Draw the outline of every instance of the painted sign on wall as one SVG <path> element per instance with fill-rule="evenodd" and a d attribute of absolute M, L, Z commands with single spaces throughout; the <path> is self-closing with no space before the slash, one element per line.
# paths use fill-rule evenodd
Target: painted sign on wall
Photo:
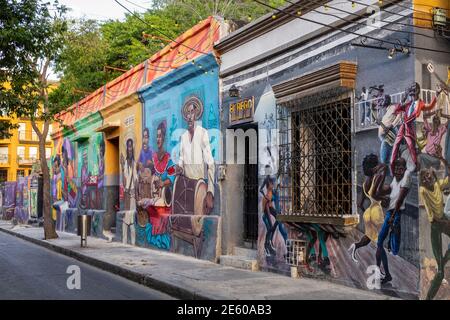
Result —
<path fill-rule="evenodd" d="M 254 97 L 244 99 L 236 102 L 230 103 L 229 108 L 229 124 L 232 125 L 248 122 L 252 122 L 253 120 L 255 106 L 254 108 Z"/>

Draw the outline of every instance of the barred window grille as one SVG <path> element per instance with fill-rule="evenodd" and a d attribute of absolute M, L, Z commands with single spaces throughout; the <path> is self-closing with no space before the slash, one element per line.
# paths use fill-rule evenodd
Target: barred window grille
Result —
<path fill-rule="evenodd" d="M 295 215 L 306 217 L 340 218 L 351 213 L 352 205 L 352 150 L 351 139 L 352 131 L 351 102 L 350 98 L 331 99 L 328 97 L 321 102 L 316 96 L 315 100 L 286 107 L 279 107 L 278 114 L 278 123 L 280 135 L 280 170 L 279 174 L 280 202 L 281 211 L 283 215 Z"/>

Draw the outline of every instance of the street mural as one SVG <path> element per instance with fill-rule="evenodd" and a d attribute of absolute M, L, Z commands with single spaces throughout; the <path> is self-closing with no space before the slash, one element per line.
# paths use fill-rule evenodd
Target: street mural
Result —
<path fill-rule="evenodd" d="M 276 100 L 272 90 L 269 85 L 264 91 L 256 108 L 254 120 L 260 124 L 259 135 L 259 178 L 260 182 L 259 195 L 259 213 L 258 252 L 260 266 L 264 269 L 272 269 L 288 272 L 287 257 L 287 239 L 303 239 L 306 243 L 306 252 L 304 273 L 316 276 L 326 276 L 331 274 L 332 268 L 328 238 L 337 239 L 343 234 L 333 226 L 310 223 L 296 223 L 288 224 L 277 221 L 276 217 L 281 211 L 282 195 L 280 191 L 281 184 L 287 185 L 289 181 L 281 181 L 282 178 L 278 175 L 279 169 L 278 152 L 278 137 L 276 133 Z M 289 166 L 286 162 L 284 165 Z"/>
<path fill-rule="evenodd" d="M 399 102 L 392 104 L 390 96 L 374 96 L 370 104 L 372 119 L 372 123 L 377 125 L 380 144 L 378 152 L 364 155 L 361 165 L 363 178 L 358 194 L 362 225 L 353 231 L 354 242 L 348 248 L 348 252 L 355 267 L 366 268 L 375 263 L 380 273 L 380 288 L 400 292 L 422 292 L 423 298 L 431 299 L 436 296 L 440 286 L 444 283 L 440 298 L 448 296 L 448 288 L 443 281 L 449 239 L 443 240 L 443 234 L 449 236 L 448 225 L 444 213 L 444 192 L 447 182 L 446 178 L 448 171 L 446 165 L 448 161 L 445 146 L 448 128 L 448 116 L 442 112 L 448 109 L 448 100 L 444 99 L 445 94 L 439 86 L 435 91 L 437 98 L 428 96 L 426 101 L 422 100 L 423 91 L 418 83 L 414 83 L 406 89 Z M 426 215 L 430 223 L 431 235 L 427 236 L 422 227 Z M 419 181 L 419 201 L 412 181 Z M 421 288 L 417 288 L 420 269 Z M 418 240 L 419 231 L 422 241 Z"/>
<path fill-rule="evenodd" d="M 4 183 L 3 208 L 2 206 L 3 214 L 3 219 L 5 220 L 9 220 L 13 218 L 16 204 L 16 192 L 17 182 L 13 181 L 8 181 Z"/>
<path fill-rule="evenodd" d="M 29 181 L 29 177 L 21 177 L 17 183 L 16 190 L 16 204 L 14 210 L 14 219 L 16 223 L 21 224 L 27 224 L 29 217 L 29 190 L 28 185 Z"/>
<path fill-rule="evenodd" d="M 138 165 L 136 161 L 137 154 L 136 145 L 136 138 L 134 130 L 130 127 L 128 127 L 124 135 L 121 137 L 123 142 L 120 146 L 120 183 L 119 187 L 120 193 L 121 220 L 122 240 L 123 243 L 130 243 L 133 245 L 140 242 L 142 234 L 136 228 L 136 188 L 138 181 L 138 177 L 137 173 Z"/>
<path fill-rule="evenodd" d="M 423 123 L 417 127 L 417 135 L 421 134 L 421 139 L 423 143 L 419 157 L 419 185 L 420 215 L 426 217 L 423 230 L 421 230 L 421 238 L 425 239 L 421 264 L 421 285 L 422 299 L 448 299 L 450 295 L 450 288 L 445 278 L 449 276 L 446 270 L 450 256 L 450 202 L 449 165 L 450 161 L 449 134 L 450 115 L 449 110 L 449 96 L 448 87 L 442 82 L 437 89 L 437 97 L 433 99 L 431 111 L 423 115 Z M 418 98 L 419 104 L 423 103 Z"/>
<path fill-rule="evenodd" d="M 448 297 L 448 285 L 445 280 L 445 266 L 449 258 L 449 238 L 449 230 L 445 212 L 446 196 L 450 193 L 447 163 L 450 159 L 450 149 L 446 145 L 448 141 L 448 117 L 441 110 L 448 110 L 448 98 L 438 90 L 436 99 L 420 100 L 421 87 L 415 82 L 407 89 L 401 101 L 394 103 L 385 91 L 384 85 L 373 85 L 366 93 L 372 93 L 371 101 L 368 95 L 358 106 L 364 105 L 364 122 L 377 127 L 379 145 L 371 146 L 372 152 L 362 156 L 358 181 L 360 185 L 357 205 L 360 215 L 360 225 L 349 231 L 335 226 L 309 223 L 280 223 L 275 218 L 280 212 L 280 178 L 270 156 L 277 153 L 276 140 L 260 138 L 259 148 L 260 186 L 260 211 L 258 243 L 259 263 L 263 269 L 289 270 L 286 261 L 288 239 L 299 239 L 305 241 L 306 251 L 305 264 L 298 270 L 303 274 L 317 277 L 334 278 L 352 285 L 365 288 L 371 265 L 379 268 L 379 283 L 374 286 L 383 290 L 414 293 L 418 292 L 419 262 L 422 268 L 422 286 L 427 288 L 426 298 L 432 299 L 441 287 L 439 298 Z M 269 129 L 270 114 L 275 111 L 275 98 L 267 98 L 271 93 L 264 93 L 261 98 L 255 113 L 255 120 L 259 121 L 260 128 Z M 418 211 L 428 217 L 431 231 L 430 239 L 431 249 L 421 262 L 418 237 L 419 227 Z M 419 195 L 422 207 L 418 210 L 417 195 L 410 194 L 413 189 L 412 180 L 420 183 Z M 406 201 L 408 197 L 412 197 L 408 205 Z"/>
<path fill-rule="evenodd" d="M 260 124 L 259 132 L 259 143 L 258 154 L 259 164 L 258 168 L 259 176 L 259 211 L 258 246 L 260 261 L 259 261 L 262 268 L 272 267 L 277 268 L 285 263 L 286 247 L 286 242 L 288 238 L 288 229 L 284 224 L 277 221 L 276 216 L 280 213 L 279 182 L 277 177 L 278 165 L 278 141 L 277 141 L 275 116 L 276 112 L 276 101 L 271 87 L 267 85 L 260 99 L 255 111 L 254 120 Z"/>
<path fill-rule="evenodd" d="M 105 143 L 102 133 L 95 133 L 90 137 L 88 141 L 82 143 L 78 143 L 78 177 L 80 177 L 80 197 L 78 206 L 82 209 L 101 209 L 103 202 L 103 190 L 104 168 Z"/>
<path fill-rule="evenodd" d="M 95 133 L 86 141 L 77 143 L 77 149 L 75 143 L 71 141 L 69 136 L 62 138 L 55 143 L 55 153 L 52 158 L 51 164 L 52 168 L 52 196 L 53 202 L 61 201 L 66 202 L 69 208 L 90 209 L 102 209 L 105 165 L 105 143 L 102 133 Z"/>
<path fill-rule="evenodd" d="M 68 135 L 55 140 L 54 152 L 50 160 L 51 178 L 52 218 L 58 231 L 73 231 L 74 227 L 74 209 L 79 213 L 88 210 L 103 208 L 103 198 L 105 163 L 105 145 L 103 133 L 94 133 L 85 139 L 80 141 L 74 142 L 72 140 L 75 136 L 80 135 L 79 129 L 74 129 Z"/>
<path fill-rule="evenodd" d="M 69 207 L 74 208 L 77 206 L 78 196 L 78 189 L 76 183 L 75 166 L 75 152 L 73 143 L 71 142 L 69 138 L 64 138 L 61 148 L 62 172 L 63 173 L 62 180 L 62 191 L 63 199 L 69 203 Z"/>
<path fill-rule="evenodd" d="M 142 136 L 142 146 L 135 167 L 134 193 L 137 207 L 136 226 L 136 245 L 152 247 L 214 261 L 216 257 L 220 219 L 219 214 L 220 204 L 216 181 L 215 162 L 219 158 L 218 145 L 219 120 L 218 97 L 217 66 L 212 56 L 206 56 L 197 60 L 196 64 L 204 63 L 205 74 L 195 76 L 176 86 L 168 88 L 164 95 L 160 95 L 157 88 L 174 79 L 165 78 L 159 83 L 141 90 L 144 101 L 144 114 Z M 208 68 L 214 69 L 213 75 L 207 72 Z M 122 175 L 126 177 L 128 172 L 123 171 Z M 185 67 L 195 70 L 196 66 Z M 125 195 L 128 186 L 124 186 Z"/>
<path fill-rule="evenodd" d="M 120 184 L 121 196 L 123 200 L 123 209 L 127 211 L 130 210 L 136 210 L 136 186 L 138 178 L 137 172 L 136 151 L 136 139 L 133 133 L 129 131 L 124 140 L 125 142 L 124 146 L 120 154 L 121 182 Z"/>

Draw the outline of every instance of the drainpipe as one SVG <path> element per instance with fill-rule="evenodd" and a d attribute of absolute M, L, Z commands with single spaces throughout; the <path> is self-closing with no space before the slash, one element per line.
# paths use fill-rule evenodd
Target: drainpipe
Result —
<path fill-rule="evenodd" d="M 106 105 L 105 104 L 106 94 L 106 90 L 107 88 L 106 83 L 103 88 L 102 102 L 102 106 Z"/>

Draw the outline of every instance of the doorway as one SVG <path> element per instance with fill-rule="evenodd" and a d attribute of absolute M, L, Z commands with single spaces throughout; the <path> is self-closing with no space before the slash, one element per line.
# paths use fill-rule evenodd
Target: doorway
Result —
<path fill-rule="evenodd" d="M 105 190 L 104 192 L 106 199 L 105 203 L 106 207 L 106 214 L 104 220 L 104 229 L 111 232 L 111 228 L 115 227 L 116 221 L 116 212 L 120 210 L 120 190 L 119 186 L 120 182 L 119 149 L 120 144 L 118 135 L 117 137 L 106 139 L 105 167 L 106 171 L 106 175 L 105 177 L 108 182 L 105 186 Z"/>
<path fill-rule="evenodd" d="M 243 206 L 244 228 L 244 241 L 251 243 L 252 248 L 255 248 L 258 237 L 258 158 L 258 142 L 255 144 L 247 135 L 245 138 L 245 153 L 244 176 L 244 201 Z M 244 131 L 251 130 L 255 130 L 257 139 L 258 141 L 258 128 L 256 124 L 243 128 Z"/>

